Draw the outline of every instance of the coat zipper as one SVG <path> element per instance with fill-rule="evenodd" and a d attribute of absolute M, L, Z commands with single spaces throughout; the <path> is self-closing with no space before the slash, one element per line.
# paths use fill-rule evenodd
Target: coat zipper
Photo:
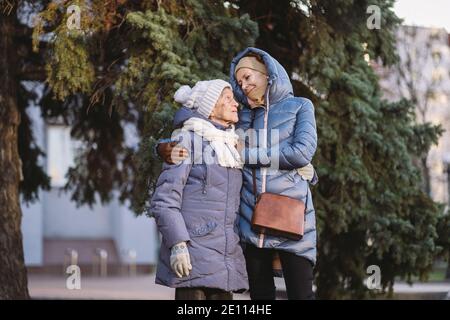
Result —
<path fill-rule="evenodd" d="M 266 106 L 264 116 L 263 132 L 263 136 L 262 147 L 267 150 L 267 136 L 268 118 L 269 108 L 270 110 L 269 92 L 270 84 L 269 84 L 266 91 Z M 266 192 L 266 178 L 267 168 L 263 167 L 259 170 L 261 170 L 261 194 L 265 192 Z M 259 233 L 258 247 L 261 248 L 263 247 L 264 236 L 264 233 Z"/>
<path fill-rule="evenodd" d="M 227 191 L 226 202 L 224 220 L 224 226 L 225 246 L 224 262 L 227 270 L 227 287 L 229 290 L 230 284 L 230 272 L 228 268 L 227 261 L 227 257 L 228 253 L 227 249 L 228 245 L 227 232 L 226 233 L 227 227 L 227 220 L 229 195 L 230 174 L 230 168 L 226 168 L 227 172 Z"/>
<path fill-rule="evenodd" d="M 203 181 L 203 188 L 202 192 L 203 194 L 207 194 L 207 186 L 209 181 L 208 180 L 208 164 L 205 164 L 205 179 Z"/>

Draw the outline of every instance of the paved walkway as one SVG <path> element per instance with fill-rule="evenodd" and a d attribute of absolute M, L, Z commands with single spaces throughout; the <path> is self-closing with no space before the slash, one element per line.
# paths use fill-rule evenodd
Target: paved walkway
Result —
<path fill-rule="evenodd" d="M 37 299 L 121 299 L 144 300 L 172 300 L 174 297 L 174 289 L 158 285 L 154 283 L 154 274 L 148 275 L 139 275 L 135 277 L 113 277 L 103 278 L 86 276 L 81 278 L 81 290 L 70 290 L 66 288 L 66 278 L 62 276 L 53 276 L 30 274 L 28 281 L 29 291 L 32 298 Z M 407 298 L 420 299 L 425 299 L 429 298 L 434 299 L 450 299 L 450 283 L 418 283 L 411 286 L 404 283 L 397 283 L 394 287 L 395 293 L 401 294 Z M 284 281 L 280 278 L 276 278 L 276 285 L 278 289 L 280 300 L 285 296 Z M 235 294 L 233 299 L 240 300 L 249 300 L 249 294 Z"/>
<path fill-rule="evenodd" d="M 394 288 L 394 293 L 399 294 L 397 295 L 403 299 L 420 299 L 443 300 L 450 300 L 450 282 L 430 282 L 426 283 L 416 283 L 412 285 L 405 283 L 395 283 Z"/>
<path fill-rule="evenodd" d="M 154 275 L 139 275 L 135 277 L 110 277 L 106 278 L 94 277 L 81 277 L 81 289 L 76 289 L 70 290 L 66 288 L 66 278 L 59 276 L 33 275 L 29 275 L 28 280 L 28 287 L 31 298 L 36 299 L 102 299 L 149 300 L 170 300 L 174 299 L 174 289 L 159 285 L 154 283 Z M 234 294 L 236 300 L 249 299 L 249 296 L 245 294 Z"/>

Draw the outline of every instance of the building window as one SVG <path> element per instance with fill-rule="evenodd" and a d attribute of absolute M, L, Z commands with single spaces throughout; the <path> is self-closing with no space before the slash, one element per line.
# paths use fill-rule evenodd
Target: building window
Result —
<path fill-rule="evenodd" d="M 71 138 L 70 133 L 71 127 L 60 125 L 49 125 L 47 128 L 47 173 L 51 179 L 51 187 L 63 187 L 67 181 L 66 174 L 70 166 L 73 166 L 74 162 L 74 153 L 75 147 L 74 142 Z"/>

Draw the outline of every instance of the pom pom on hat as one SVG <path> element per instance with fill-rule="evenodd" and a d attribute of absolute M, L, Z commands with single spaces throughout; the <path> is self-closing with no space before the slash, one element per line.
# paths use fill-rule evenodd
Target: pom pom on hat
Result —
<path fill-rule="evenodd" d="M 180 103 L 189 108 L 196 109 L 198 113 L 199 113 L 205 117 L 208 118 L 212 111 L 223 90 L 227 87 L 231 89 L 231 85 L 227 82 L 223 80 L 219 79 L 214 79 L 216 80 L 202 81 L 197 82 L 193 88 L 186 85 L 181 86 L 175 93 L 174 96 L 175 101 Z"/>
<path fill-rule="evenodd" d="M 175 101 L 182 104 L 186 104 L 188 101 L 192 93 L 192 88 L 187 85 L 183 85 L 175 92 L 174 97 L 173 95 Z"/>

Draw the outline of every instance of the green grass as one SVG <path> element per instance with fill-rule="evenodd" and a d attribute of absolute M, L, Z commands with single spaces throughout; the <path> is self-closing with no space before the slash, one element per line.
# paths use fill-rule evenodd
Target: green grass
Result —
<path fill-rule="evenodd" d="M 434 268 L 428 275 L 428 279 L 424 282 L 439 282 L 446 281 L 445 277 L 446 271 L 446 269 L 444 268 Z M 415 282 L 420 282 L 418 277 L 412 277 L 412 281 Z"/>

